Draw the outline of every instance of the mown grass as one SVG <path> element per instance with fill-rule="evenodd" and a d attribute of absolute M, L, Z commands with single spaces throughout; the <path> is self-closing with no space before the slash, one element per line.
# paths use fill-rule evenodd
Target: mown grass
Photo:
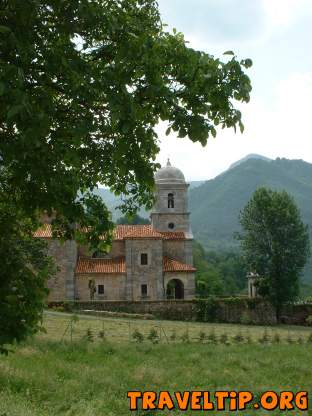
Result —
<path fill-rule="evenodd" d="M 46 335 L 38 337 L 19 347 L 7 357 L 0 357 L 0 416 L 15 416 L 93 416 L 130 415 L 126 393 L 130 390 L 167 390 L 171 391 L 198 390 L 251 390 L 258 396 L 265 390 L 308 390 L 311 394 L 312 370 L 312 344 L 304 343 L 261 344 L 256 341 L 258 334 L 250 344 L 245 343 L 228 345 L 193 342 L 164 343 L 155 345 L 146 341 L 142 344 L 108 341 L 99 339 L 95 342 L 80 341 L 56 340 L 54 335 L 49 339 L 49 331 Z M 162 415 L 204 414 L 204 412 L 166 412 Z M 280 414 L 280 412 L 263 412 L 258 409 L 257 414 Z M 87 327 L 95 320 L 82 320 Z M 229 327 L 234 333 L 245 328 Z M 254 328 L 262 334 L 263 328 Z M 247 415 L 254 412 L 250 410 L 243 413 Z M 304 328 L 293 331 L 305 332 Z M 138 320 L 132 325 L 141 325 Z M 136 413 L 131 414 L 147 414 L 143 412 Z"/>

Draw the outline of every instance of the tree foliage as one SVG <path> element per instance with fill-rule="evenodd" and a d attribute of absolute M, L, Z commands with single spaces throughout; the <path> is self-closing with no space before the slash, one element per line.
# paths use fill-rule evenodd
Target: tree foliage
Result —
<path fill-rule="evenodd" d="M 138 224 L 145 225 L 150 224 L 150 221 L 146 218 L 144 218 L 138 215 L 139 214 L 135 214 L 131 216 L 124 216 L 120 218 L 117 220 L 117 224 L 134 225 L 140 225 Z"/>
<path fill-rule="evenodd" d="M 92 225 L 85 238 L 111 231 L 113 225 L 110 219 L 110 214 L 101 201 L 87 191 L 101 183 L 125 197 L 124 209 L 132 211 L 136 206 L 150 204 L 153 185 L 153 173 L 157 166 L 154 160 L 159 149 L 155 128 L 160 119 L 168 122 L 169 128 L 182 137 L 188 136 L 191 140 L 206 144 L 208 137 L 216 135 L 216 126 L 242 128 L 241 113 L 233 106 L 234 100 L 249 102 L 250 80 L 242 70 L 252 65 L 249 59 L 240 61 L 233 55 L 225 56 L 225 62 L 188 47 L 182 34 L 165 32 L 159 14 L 157 2 L 153 0 L 73 0 L 69 2 L 29 0 L 25 2 L 18 0 L 1 2 L 0 43 L 0 159 L 11 171 L 10 186 L 20 189 L 22 205 L 28 213 L 44 210 L 57 213 L 57 233 L 68 238 L 78 233 L 70 224 L 77 221 L 82 227 Z"/>
<path fill-rule="evenodd" d="M 246 267 L 240 254 L 236 252 L 205 252 L 204 248 L 195 240 L 193 247 L 194 263 L 197 270 L 196 277 L 196 291 L 198 296 L 202 298 L 215 295 L 229 295 L 240 294 L 246 290 Z"/>
<path fill-rule="evenodd" d="M 45 255 L 46 246 L 44 242 L 32 237 L 33 223 L 25 219 L 17 210 L 16 206 L 6 200 L 5 196 L 0 191 L 0 256 L 1 260 L 0 277 L 0 353 L 6 353 L 8 344 L 22 341 L 25 337 L 34 333 L 39 329 L 38 323 L 41 319 L 43 304 L 46 298 L 47 292 L 46 284 L 47 278 L 51 276 L 55 270 L 51 259 Z"/>
<path fill-rule="evenodd" d="M 292 197 L 285 191 L 280 192 L 260 187 L 254 194 L 240 215 L 240 222 L 244 231 L 239 237 L 249 269 L 259 275 L 258 284 L 259 294 L 270 301 L 276 308 L 278 318 L 281 306 L 285 303 L 294 300 L 298 294 L 300 274 L 309 256 L 310 248 L 308 228 L 302 222 L 299 211 Z"/>
<path fill-rule="evenodd" d="M 240 61 L 233 55 L 226 56 L 224 62 L 210 55 L 188 47 L 181 33 L 166 33 L 160 18 L 157 2 L 153 0 L 73 0 L 69 1 L 49 0 L 2 0 L 0 6 L 0 182 L 6 184 L 0 205 L 3 231 L 0 250 L 8 265 L 1 272 L 1 306 L 6 311 L 0 315 L 2 334 L 1 343 L 20 338 L 35 329 L 44 292 L 43 280 L 48 273 L 48 260 L 42 254 L 40 243 L 31 241 L 31 232 L 38 224 L 38 218 L 43 211 L 56 216 L 53 222 L 54 236 L 66 239 L 74 238 L 97 247 L 103 233 L 110 242 L 114 225 L 109 211 L 101 199 L 92 193 L 98 182 L 108 187 L 117 195 L 122 196 L 124 212 L 134 212 L 139 205 L 150 207 L 152 202 L 153 174 L 158 167 L 154 160 L 159 149 L 155 126 L 162 120 L 168 123 L 168 133 L 171 129 L 181 137 L 186 136 L 205 145 L 209 136 L 216 136 L 216 127 L 243 127 L 240 111 L 234 107 L 234 100 L 248 102 L 251 88 L 249 79 L 243 70 L 252 64 L 248 59 Z M 18 306 L 15 295 L 11 297 L 14 307 L 7 303 L 11 292 L 16 286 L 26 301 Z M 12 225 L 5 226 L 6 217 Z"/>

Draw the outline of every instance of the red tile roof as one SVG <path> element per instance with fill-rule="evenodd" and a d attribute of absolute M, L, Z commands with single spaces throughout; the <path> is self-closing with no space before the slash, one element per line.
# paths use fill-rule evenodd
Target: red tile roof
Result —
<path fill-rule="evenodd" d="M 132 239 L 139 239 L 143 238 L 150 239 L 181 240 L 185 240 L 185 233 L 181 231 L 171 232 L 161 232 L 153 229 L 151 225 L 117 225 L 113 233 L 113 240 L 123 240 L 127 238 Z M 34 233 L 34 237 L 41 238 L 52 238 L 52 228 L 51 224 L 44 224 Z"/>
<path fill-rule="evenodd" d="M 195 272 L 196 270 L 193 266 L 180 262 L 176 260 L 171 259 L 167 257 L 164 257 L 163 262 L 163 271 L 166 272 Z"/>
<path fill-rule="evenodd" d="M 44 224 L 34 233 L 34 237 L 39 238 L 52 238 L 52 228 L 51 224 Z"/>
<path fill-rule="evenodd" d="M 123 238 L 125 239 L 129 238 L 130 239 L 142 238 L 155 239 L 161 239 L 163 238 L 161 233 L 160 233 L 154 229 L 153 229 L 151 225 L 129 225 L 131 226 L 126 226 L 125 233 Z"/>
<path fill-rule="evenodd" d="M 98 259 L 79 258 L 76 267 L 76 271 L 75 269 L 76 274 L 93 273 L 121 274 L 126 272 L 125 261 L 124 256 L 119 258 L 111 259 Z"/>
<path fill-rule="evenodd" d="M 108 274 L 122 274 L 126 272 L 125 261 L 124 257 L 113 259 L 99 259 L 79 258 L 77 263 L 76 270 L 75 269 L 76 274 L 87 274 L 91 273 Z M 163 272 L 194 272 L 197 270 L 190 265 L 171 259 L 164 257 L 163 264 Z"/>
<path fill-rule="evenodd" d="M 185 233 L 182 231 L 179 231 L 175 232 L 160 232 L 165 240 L 183 240 L 187 237 L 185 237 Z"/>

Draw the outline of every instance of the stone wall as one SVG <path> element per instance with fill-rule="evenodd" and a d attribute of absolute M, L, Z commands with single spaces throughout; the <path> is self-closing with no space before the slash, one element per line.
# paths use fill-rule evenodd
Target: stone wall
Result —
<path fill-rule="evenodd" d="M 76 276 L 76 288 L 75 299 L 82 301 L 89 301 L 90 299 L 89 281 L 94 280 L 96 289 L 96 293 L 94 295 L 94 300 L 104 300 L 109 299 L 111 300 L 126 299 L 126 274 L 80 274 Z M 104 285 L 104 295 L 98 293 L 98 285 Z"/>
<path fill-rule="evenodd" d="M 50 291 L 49 296 L 49 301 L 64 299 L 73 300 L 75 287 L 74 282 L 74 273 L 77 260 L 77 244 L 73 241 L 66 241 L 64 244 L 57 240 L 49 239 L 48 242 L 48 255 L 54 258 L 58 269 L 56 276 L 49 280 L 47 285 Z"/>
<path fill-rule="evenodd" d="M 142 300 L 141 289 L 141 285 L 147 285 L 147 299 L 154 300 L 159 300 L 164 299 L 163 268 L 162 240 L 150 239 L 126 239 L 126 266 L 127 280 L 126 284 L 127 288 L 127 300 Z M 141 253 L 147 253 L 148 257 L 148 265 L 141 265 Z"/>
<path fill-rule="evenodd" d="M 82 310 L 107 311 L 116 312 L 121 312 L 135 314 L 151 314 L 159 319 L 178 320 L 195 320 L 196 314 L 196 307 L 193 301 L 135 301 L 131 302 L 123 301 L 94 301 L 92 302 L 51 302 L 47 305 L 50 307 L 56 307 L 63 306 L 66 311 L 70 312 Z"/>
<path fill-rule="evenodd" d="M 268 305 L 260 301 L 254 300 L 235 298 L 230 299 L 204 300 L 197 300 L 189 301 L 185 300 L 161 301 L 139 301 L 135 302 L 119 301 L 68 302 L 50 302 L 48 306 L 52 307 L 61 306 L 68 312 L 83 310 L 108 311 L 141 314 L 152 314 L 158 319 L 190 321 L 219 322 L 270 325 L 276 324 L 276 319 L 273 309 Z M 282 323 L 288 324 L 307 325 L 306 318 L 312 315 L 312 304 L 307 305 L 292 305 L 284 307 Z"/>

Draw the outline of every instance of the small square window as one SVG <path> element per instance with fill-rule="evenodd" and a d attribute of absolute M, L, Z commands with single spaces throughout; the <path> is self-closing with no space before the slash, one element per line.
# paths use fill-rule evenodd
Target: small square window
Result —
<path fill-rule="evenodd" d="M 147 295 L 147 286 L 146 284 L 142 284 L 141 287 L 141 295 L 142 297 L 146 297 Z"/>
<path fill-rule="evenodd" d="M 98 294 L 100 295 L 104 295 L 104 286 L 105 285 L 101 284 L 99 285 L 98 286 Z"/>
<path fill-rule="evenodd" d="M 141 253 L 141 265 L 148 265 L 148 254 L 146 253 Z"/>

